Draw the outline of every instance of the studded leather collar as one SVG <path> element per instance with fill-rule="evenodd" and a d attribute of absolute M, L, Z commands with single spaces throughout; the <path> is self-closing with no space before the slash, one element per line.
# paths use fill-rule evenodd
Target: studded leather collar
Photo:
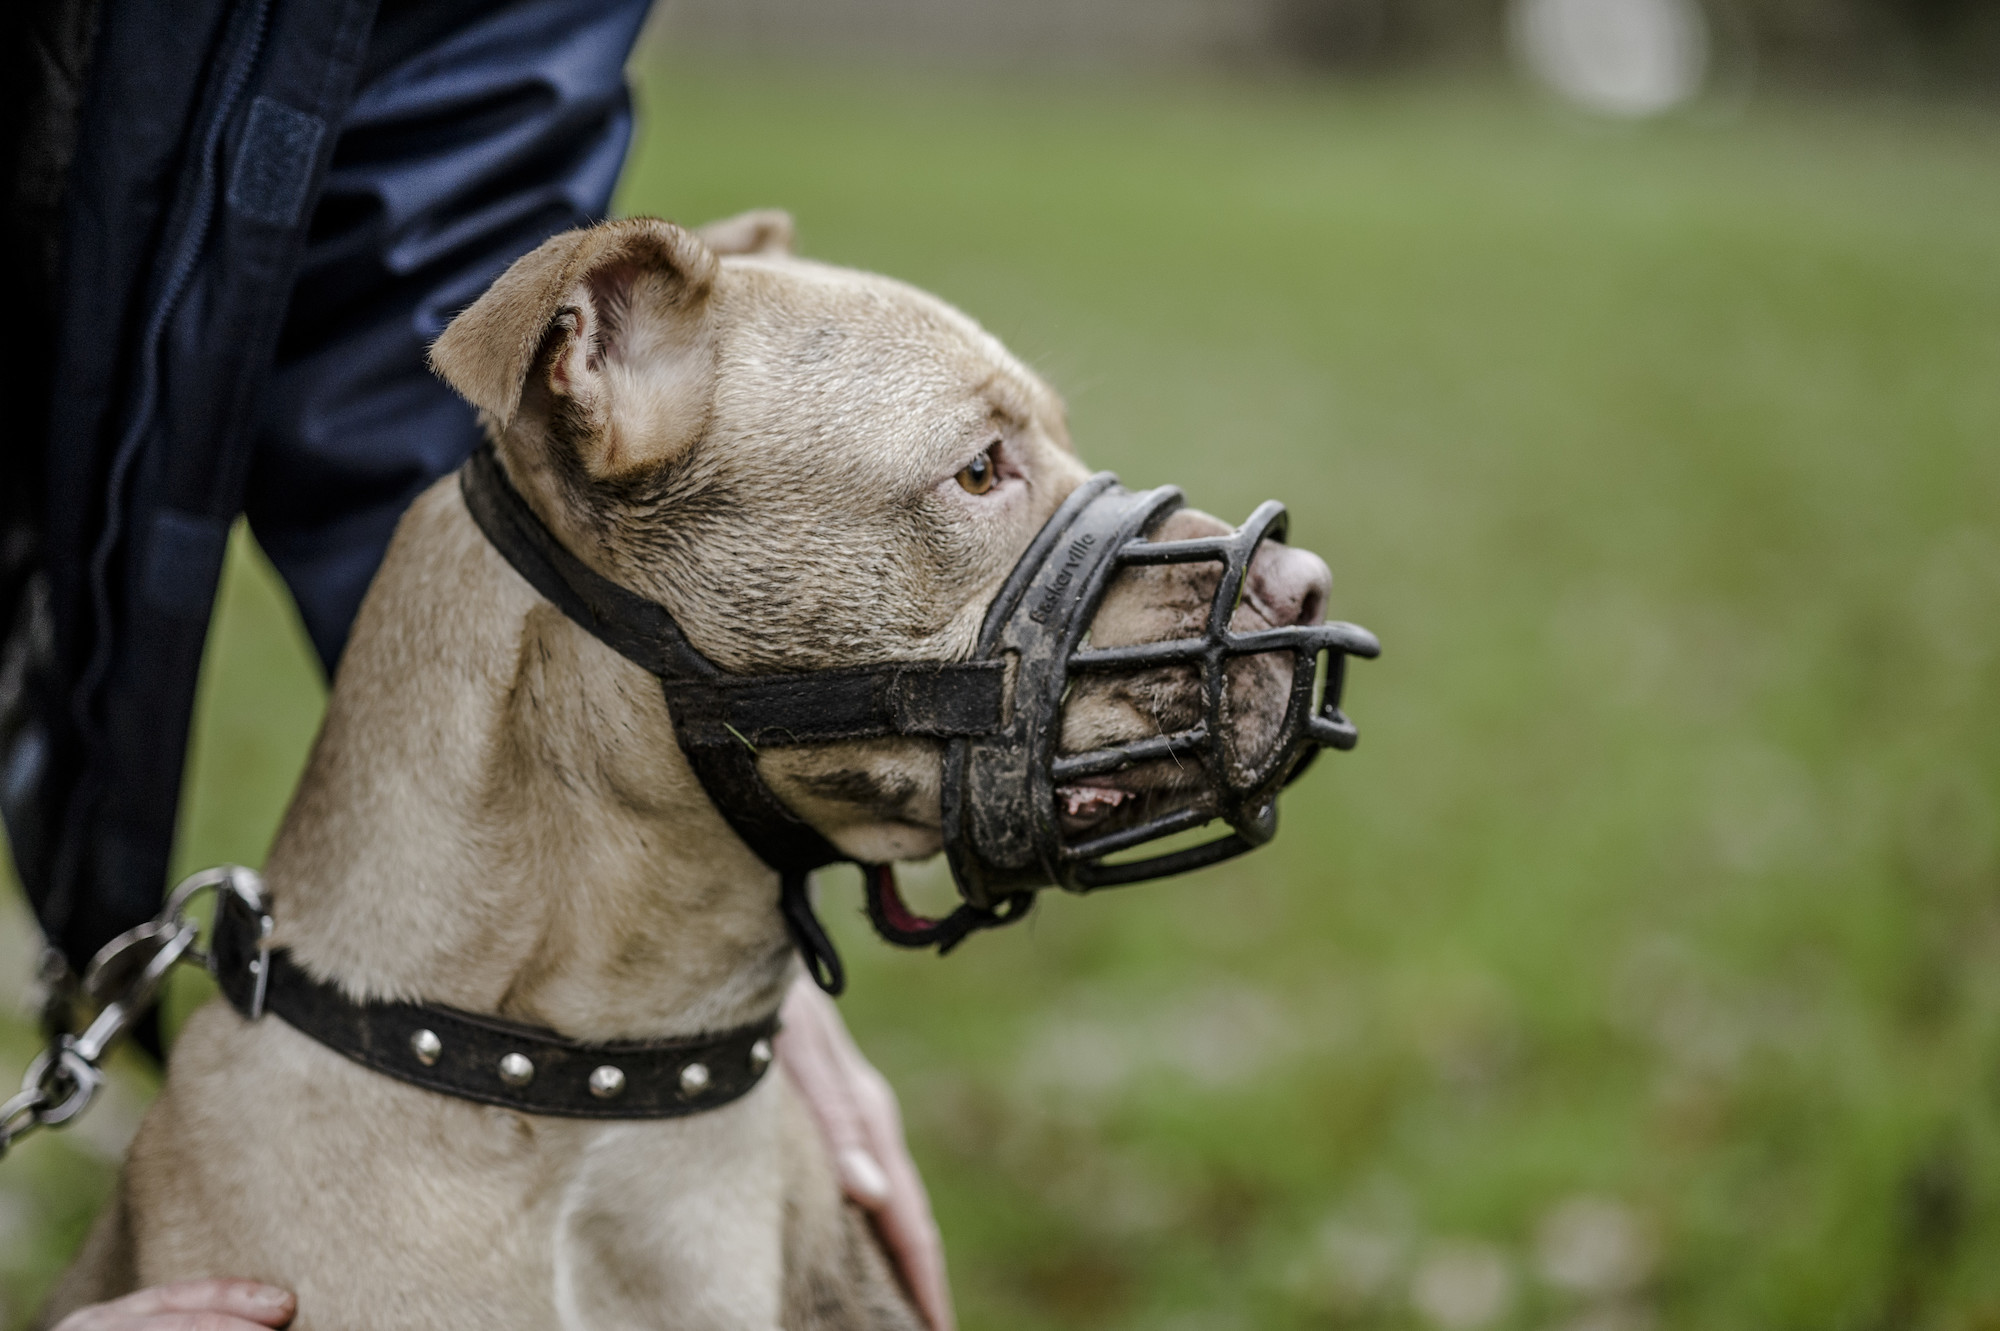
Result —
<path fill-rule="evenodd" d="M 778 1015 L 725 1032 L 659 1041 L 581 1042 L 550 1030 L 434 1005 L 393 1002 L 358 1002 L 305 972 L 281 949 L 268 949 L 269 916 L 233 891 L 220 894 L 211 950 L 211 967 L 228 1002 L 250 1021 L 273 1014 L 319 1043 L 377 1072 L 435 1092 L 533 1115 L 614 1120 L 680 1117 L 720 1107 L 753 1089 L 770 1066 Z"/>

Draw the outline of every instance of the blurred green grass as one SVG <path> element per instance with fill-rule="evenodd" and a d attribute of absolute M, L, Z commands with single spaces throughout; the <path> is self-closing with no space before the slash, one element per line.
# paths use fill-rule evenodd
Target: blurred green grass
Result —
<path fill-rule="evenodd" d="M 855 975 L 846 1015 L 898 1089 L 946 1234 L 967 1330 L 1090 1327 L 2000 1327 L 2000 716 L 2000 122 L 1987 110 L 1774 98 L 1735 115 L 1608 131 L 1497 87 L 1444 83 L 1310 87 L 661 63 L 641 71 L 642 126 L 620 207 L 694 222 L 759 205 L 791 208 L 808 255 L 894 273 L 966 307 L 1063 389 L 1085 458 L 1234 519 L 1274 494 L 1335 571 L 1334 613 L 1375 628 L 1387 652 L 1349 685 L 1364 741 L 1288 795 L 1279 842 L 1247 862 L 1093 901 L 1048 900 L 1025 927 L 977 938 L 947 961 L 891 952 L 868 936 L 847 878 L 829 876 L 829 912 Z M 204 686 L 180 863 L 260 858 L 318 715 L 318 683 L 269 568 L 236 544 Z M 0 1168 L 7 1290 L 18 1318 L 110 1180 L 100 1149 L 47 1133 Z M 0 1043 L 13 1067 L 31 1046 L 17 1023 Z"/>

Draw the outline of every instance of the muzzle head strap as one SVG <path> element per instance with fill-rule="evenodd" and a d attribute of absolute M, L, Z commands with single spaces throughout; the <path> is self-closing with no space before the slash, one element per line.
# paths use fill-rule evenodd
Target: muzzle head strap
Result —
<path fill-rule="evenodd" d="M 460 491 L 476 523 L 488 539 L 531 586 L 574 621 L 627 658 L 662 679 L 698 679 L 716 676 L 719 669 L 693 648 L 666 608 L 602 576 L 563 546 L 511 484 L 490 444 L 475 450 L 460 470 Z"/>

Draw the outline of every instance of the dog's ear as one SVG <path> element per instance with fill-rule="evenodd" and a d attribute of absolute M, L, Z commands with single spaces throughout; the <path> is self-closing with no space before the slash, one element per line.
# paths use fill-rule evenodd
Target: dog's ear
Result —
<path fill-rule="evenodd" d="M 792 217 L 782 210 L 765 209 L 746 212 L 729 218 L 713 221 L 698 228 L 697 235 L 716 255 L 789 255 L 794 253 L 795 229 Z"/>
<path fill-rule="evenodd" d="M 669 459 L 700 435 L 711 409 L 714 357 L 709 301 L 718 267 L 716 256 L 697 236 L 669 222 L 641 217 L 557 235 L 517 262 L 448 326 L 430 350 L 431 367 L 505 434 L 527 401 L 548 402 L 551 419 L 591 473 L 609 475 Z"/>

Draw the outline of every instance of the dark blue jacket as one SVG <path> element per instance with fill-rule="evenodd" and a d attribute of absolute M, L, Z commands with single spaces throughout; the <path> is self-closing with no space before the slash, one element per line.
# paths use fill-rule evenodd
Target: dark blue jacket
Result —
<path fill-rule="evenodd" d="M 168 864 L 195 685 L 230 524 L 241 512 L 293 592 L 316 650 L 330 672 L 400 512 L 422 488 L 457 465 L 478 440 L 471 412 L 424 369 L 427 343 L 511 261 L 552 233 L 604 216 L 632 129 L 623 69 L 647 0 L 380 0 L 292 0 L 103 0 L 73 120 L 74 149 L 53 216 L 33 384 L 0 459 L 7 492 L 0 601 L 7 637 L 0 663 L 0 800 L 17 869 L 47 933 L 75 962 L 158 908 Z M 27 135 L 16 180 L 61 147 L 62 115 L 43 102 L 10 110 L 10 128 Z M 43 0 L 40 18 L 87 34 L 90 0 Z"/>

